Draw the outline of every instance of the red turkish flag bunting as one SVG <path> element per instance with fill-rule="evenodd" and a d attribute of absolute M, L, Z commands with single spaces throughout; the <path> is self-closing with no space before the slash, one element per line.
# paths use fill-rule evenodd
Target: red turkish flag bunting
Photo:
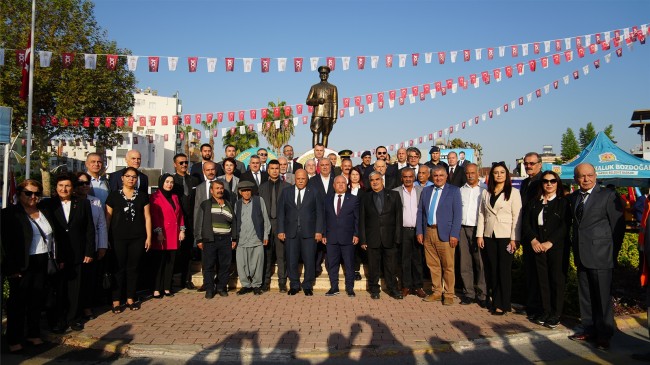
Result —
<path fill-rule="evenodd" d="M 359 106 L 361 103 L 361 97 L 359 96 L 355 96 L 354 98 L 355 106 Z"/>
<path fill-rule="evenodd" d="M 419 57 L 419 53 L 413 53 L 412 56 L 412 64 L 413 66 L 417 66 L 418 65 Z"/>
<path fill-rule="evenodd" d="M 273 117 L 275 118 L 279 118 L 280 116 L 280 108 L 278 107 L 274 107 L 273 110 Z"/>
<path fill-rule="evenodd" d="M 361 114 L 365 113 L 364 112 L 364 105 L 359 105 L 358 107 L 360 115 Z"/>
<path fill-rule="evenodd" d="M 381 92 L 377 93 L 377 96 L 378 102 L 382 102 L 383 104 L 384 100 L 384 92 Z"/>
<path fill-rule="evenodd" d="M 449 132 L 450 134 L 454 132 L 454 127 L 452 126 L 449 127 Z"/>
<path fill-rule="evenodd" d="M 540 43 L 534 43 L 533 46 L 533 50 L 534 54 L 539 54 L 540 52 Z"/>
<path fill-rule="evenodd" d="M 294 58 L 294 71 L 297 72 L 302 72 L 303 62 L 303 58 L 302 58 L 296 57 L 298 58 Z"/>
<path fill-rule="evenodd" d="M 93 123 L 95 127 L 99 127 L 100 125 L 101 119 L 98 117 L 94 117 L 93 119 Z"/>
<path fill-rule="evenodd" d="M 423 85 L 423 91 L 425 94 L 429 94 L 430 92 L 431 85 L 427 83 Z"/>
<path fill-rule="evenodd" d="M 257 113 L 255 109 L 251 109 L 249 112 L 249 115 L 251 120 L 255 120 L 256 118 L 256 113 Z"/>
<path fill-rule="evenodd" d="M 148 57 L 148 62 L 149 72 L 158 72 L 159 62 L 159 57 L 157 56 L 152 56 Z"/>
<path fill-rule="evenodd" d="M 590 54 L 594 54 L 597 50 L 597 45 L 595 44 L 591 44 L 589 47 Z"/>
<path fill-rule="evenodd" d="M 404 105 L 405 99 L 405 98 L 400 96 L 398 99 L 399 105 Z"/>
<path fill-rule="evenodd" d="M 407 92 L 408 94 L 407 88 L 401 88 L 400 90 L 400 94 L 402 98 L 406 98 L 407 96 Z"/>
<path fill-rule="evenodd" d="M 285 106 L 284 107 L 284 115 L 285 117 L 289 117 L 292 113 L 292 109 L 291 106 L 287 106 L 289 105 Z"/>
<path fill-rule="evenodd" d="M 234 58 L 231 58 L 227 57 L 226 59 L 225 57 L 225 62 L 226 72 L 232 72 L 234 71 L 234 67 L 235 61 L 234 63 Z"/>
<path fill-rule="evenodd" d="M 344 113 L 345 109 L 340 109 L 339 112 L 339 118 L 343 118 L 344 117 Z"/>
<path fill-rule="evenodd" d="M 447 88 L 443 87 L 441 89 L 441 95 L 445 96 L 446 94 Z"/>
<path fill-rule="evenodd" d="M 268 111 L 265 107 L 265 109 L 261 109 L 261 117 L 262 119 L 266 119 L 268 115 Z"/>
<path fill-rule="evenodd" d="M 513 45 L 511 48 L 512 57 L 518 57 L 518 47 L 517 45 Z"/>
<path fill-rule="evenodd" d="M 562 44 L 561 40 L 555 40 L 555 50 L 557 51 L 561 51 L 562 49 Z"/>
<path fill-rule="evenodd" d="M 261 72 L 264 73 L 269 72 L 270 68 L 270 58 L 261 58 L 260 62 L 261 68 Z"/>
<path fill-rule="evenodd" d="M 26 62 L 26 58 L 27 50 L 21 49 L 23 50 L 16 50 L 16 63 L 22 68 L 24 67 Z"/>
<path fill-rule="evenodd" d="M 557 80 L 553 82 L 553 86 L 555 90 L 556 88 L 557 90 L 559 83 Z"/>
<path fill-rule="evenodd" d="M 564 55 L 567 62 L 569 62 L 571 61 L 573 56 L 573 52 L 570 50 L 568 50 L 564 52 Z"/>
<path fill-rule="evenodd" d="M 150 125 L 153 126 L 155 126 L 156 122 L 156 116 L 150 116 L 149 121 L 150 121 Z"/>
<path fill-rule="evenodd" d="M 146 117 L 142 116 L 140 117 L 139 118 L 139 125 L 143 127 L 146 126 Z"/>
<path fill-rule="evenodd" d="M 434 84 L 434 85 L 436 92 L 441 92 L 442 88 L 442 83 L 440 81 L 436 81 Z"/>
<path fill-rule="evenodd" d="M 460 124 L 462 125 L 462 129 L 465 129 L 466 127 L 466 121 L 464 121 Z"/>
<path fill-rule="evenodd" d="M 620 38 L 620 30 L 615 30 L 614 33 L 614 37 L 616 38 Z"/>
<path fill-rule="evenodd" d="M 622 48 L 618 48 L 617 50 L 616 48 L 616 55 L 619 57 L 623 56 L 622 55 Z"/>
<path fill-rule="evenodd" d="M 344 99 L 343 97 L 343 104 L 345 108 L 348 108 L 350 104 L 350 99 L 349 97 L 345 97 Z"/>
<path fill-rule="evenodd" d="M 303 105 L 301 104 L 297 104 L 296 107 L 296 111 L 298 115 L 301 115 L 303 112 Z"/>
<path fill-rule="evenodd" d="M 185 115 L 184 116 L 184 123 L 187 125 L 191 124 L 191 115 L 187 114 Z"/>
<path fill-rule="evenodd" d="M 451 89 L 453 86 L 453 79 L 447 79 L 446 81 L 446 85 L 447 89 Z"/>
<path fill-rule="evenodd" d="M 172 117 L 172 121 L 173 125 L 178 125 L 179 121 L 179 116 L 175 115 L 173 116 Z"/>
<path fill-rule="evenodd" d="M 465 62 L 471 61 L 470 60 L 471 56 L 470 51 L 471 50 L 465 49 L 467 50 L 463 50 L 463 57 Z"/>
<path fill-rule="evenodd" d="M 599 60 L 595 60 L 594 62 L 594 66 L 597 70 L 600 66 L 600 62 Z"/>
<path fill-rule="evenodd" d="M 363 70 L 365 67 L 366 57 L 364 56 L 357 56 L 357 67 L 359 70 Z"/>
<path fill-rule="evenodd" d="M 439 64 L 444 64 L 445 62 L 446 55 L 445 52 L 438 52 L 438 56 Z"/>
<path fill-rule="evenodd" d="M 201 124 L 202 116 L 202 114 L 195 114 L 194 119 L 195 117 L 195 123 L 197 124 Z"/>
<path fill-rule="evenodd" d="M 112 70 L 116 70 L 117 66 L 118 59 L 118 55 L 108 55 L 106 56 L 106 60 L 107 64 L 106 65 L 107 69 Z"/>
<path fill-rule="evenodd" d="M 476 82 L 477 75 L 475 74 L 470 74 L 470 82 L 471 84 L 475 84 Z"/>
<path fill-rule="evenodd" d="M 238 114 L 239 120 L 241 121 L 245 120 L 245 112 L 243 111 L 239 111 Z"/>
<path fill-rule="evenodd" d="M 233 135 L 235 134 L 236 130 L 236 128 L 235 127 L 231 127 L 230 130 L 230 134 Z"/>
<path fill-rule="evenodd" d="M 600 44 L 601 42 L 601 35 L 602 34 L 599 33 L 595 34 L 595 40 L 597 44 Z"/>
<path fill-rule="evenodd" d="M 542 96 L 541 91 L 541 89 L 537 89 L 536 92 L 536 97 L 538 97 L 538 98 Z"/>
<path fill-rule="evenodd" d="M 494 56 L 494 48 L 488 48 L 487 52 L 487 56 L 489 60 L 493 60 Z"/>
<path fill-rule="evenodd" d="M 331 71 L 335 71 L 336 61 L 335 57 L 327 57 L 326 59 L 326 63 L 328 67 L 329 67 Z"/>
<path fill-rule="evenodd" d="M 420 96 L 420 100 L 422 101 L 426 100 L 425 99 L 426 94 L 423 92 L 422 92 L 418 95 Z"/>
<path fill-rule="evenodd" d="M 373 101 L 373 95 L 371 94 L 367 94 L 366 97 L 366 104 L 371 104 Z"/>
<path fill-rule="evenodd" d="M 312 106 L 308 106 L 308 113 L 311 113 L 309 114 L 313 113 L 314 109 L 314 107 Z"/>
<path fill-rule="evenodd" d="M 387 68 L 391 68 L 393 63 L 393 55 L 386 55 L 385 58 L 385 63 Z"/>
<path fill-rule="evenodd" d="M 163 126 L 167 126 L 168 124 L 168 116 L 161 116 L 161 123 Z"/>
<path fill-rule="evenodd" d="M 379 109 L 383 109 L 384 103 L 384 101 L 378 101 L 378 105 Z"/>
<path fill-rule="evenodd" d="M 105 126 L 106 128 L 110 128 L 112 123 L 112 118 L 108 117 L 106 118 L 105 119 Z"/>
<path fill-rule="evenodd" d="M 585 49 L 583 47 L 579 47 L 581 48 L 578 48 L 578 54 L 579 58 L 583 58 L 585 55 Z"/>
<path fill-rule="evenodd" d="M 493 110 L 491 110 L 488 112 L 489 118 L 493 118 Z"/>
<path fill-rule="evenodd" d="M 547 68 L 548 66 L 548 57 L 544 56 L 546 57 L 542 57 L 541 60 L 542 66 L 543 68 Z"/>
<path fill-rule="evenodd" d="M 501 69 L 494 69 L 493 71 L 493 75 L 496 81 L 497 80 L 501 79 Z"/>
<path fill-rule="evenodd" d="M 188 57 L 188 64 L 189 72 L 195 72 L 197 71 L 198 63 L 198 57 Z"/>
<path fill-rule="evenodd" d="M 417 95 L 419 94 L 419 87 L 417 86 L 412 86 L 411 91 L 412 89 L 412 95 L 416 96 Z"/>
<path fill-rule="evenodd" d="M 396 96 L 396 91 L 394 90 L 390 90 L 389 93 L 389 99 L 391 100 L 395 100 Z"/>
<path fill-rule="evenodd" d="M 62 126 L 64 127 L 68 127 L 69 123 L 68 119 L 64 117 L 62 120 Z"/>
<path fill-rule="evenodd" d="M 54 126 L 58 126 L 58 118 L 56 116 L 52 116 L 50 119 L 51 125 Z M 97 119 L 99 119 L 98 117 Z"/>
<path fill-rule="evenodd" d="M 211 124 L 213 120 L 214 115 L 212 114 L 214 113 L 207 113 L 206 116 L 206 122 L 207 124 Z M 165 118 L 164 116 L 163 118 Z"/>
<path fill-rule="evenodd" d="M 218 123 L 222 123 L 223 121 L 224 113 L 222 112 L 217 112 L 217 121 Z"/>
<path fill-rule="evenodd" d="M 431 141 L 433 140 L 433 135 L 431 132 L 428 136 L 428 140 Z"/>
<path fill-rule="evenodd" d="M 303 124 L 307 124 L 308 118 L 307 116 L 303 116 L 302 119 Z"/>
<path fill-rule="evenodd" d="M 504 112 L 508 112 L 508 108 L 509 108 L 508 104 L 504 104 L 503 108 L 504 110 Z"/>
<path fill-rule="evenodd" d="M 133 127 L 133 126 L 135 122 L 135 118 L 133 116 L 129 116 L 131 117 L 128 117 L 128 127 Z"/>
<path fill-rule="evenodd" d="M 523 97 L 519 97 L 519 101 L 518 99 L 519 105 L 523 105 L 524 103 L 524 99 Z"/>
<path fill-rule="evenodd" d="M 487 71 L 483 71 L 481 74 L 482 79 L 485 84 L 489 84 L 490 82 L 490 76 L 488 72 Z"/>
<path fill-rule="evenodd" d="M 271 122 L 266 122 L 265 125 L 265 130 L 269 130 L 271 126 Z"/>
<path fill-rule="evenodd" d="M 442 130 L 439 130 L 438 133 L 438 137 L 442 137 Z"/>
<path fill-rule="evenodd" d="M 118 117 L 117 120 L 117 127 L 122 128 L 124 125 L 124 117 Z"/>
<path fill-rule="evenodd" d="M 181 141 L 184 140 L 184 132 L 180 131 L 182 132 L 179 132 L 179 138 Z"/>
<path fill-rule="evenodd" d="M 201 137 L 201 131 L 199 131 L 197 130 L 195 134 L 197 139 L 199 139 L 200 141 Z"/>
<path fill-rule="evenodd" d="M 529 60 L 529 65 L 530 71 L 534 72 L 536 69 L 536 60 L 532 59 L 533 60 Z"/>
<path fill-rule="evenodd" d="M 519 63 L 515 66 L 517 67 L 517 71 L 519 75 L 522 75 L 524 69 L 524 65 L 523 63 Z"/>
<path fill-rule="evenodd" d="M 62 67 L 67 69 L 71 67 L 73 63 L 74 59 L 74 53 L 73 53 L 66 52 L 62 53 Z"/>
<path fill-rule="evenodd" d="M 230 122 L 234 122 L 235 114 L 235 113 L 231 111 L 232 112 L 228 112 L 228 119 Z"/>
<path fill-rule="evenodd" d="M 606 51 L 610 49 L 610 45 L 609 42 L 603 41 L 601 44 L 601 49 L 604 51 Z"/>
<path fill-rule="evenodd" d="M 554 54 L 553 55 L 553 61 L 555 65 L 561 64 L 560 63 L 560 54 L 556 54 L 558 53 Z"/>
<path fill-rule="evenodd" d="M 479 124 L 479 118 L 477 115 L 474 119 L 474 123 L 477 124 Z"/>
<path fill-rule="evenodd" d="M 617 37 L 613 39 L 614 45 L 614 47 L 619 47 L 620 43 L 620 41 L 618 37 Z"/>
<path fill-rule="evenodd" d="M 90 127 L 90 118 L 88 117 L 84 117 L 83 122 L 83 127 L 87 128 Z"/>

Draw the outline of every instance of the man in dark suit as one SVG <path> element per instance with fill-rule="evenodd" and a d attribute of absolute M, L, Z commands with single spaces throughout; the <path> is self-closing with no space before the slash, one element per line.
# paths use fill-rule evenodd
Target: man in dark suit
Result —
<path fill-rule="evenodd" d="M 249 164 L 249 170 L 241 174 L 240 181 L 248 181 L 252 182 L 256 184 L 256 189 L 254 190 L 254 194 L 257 194 L 260 185 L 268 180 L 268 173 L 260 170 L 261 164 L 260 156 L 254 155 L 250 157 Z"/>
<path fill-rule="evenodd" d="M 401 243 L 402 235 L 402 207 L 399 193 L 384 189 L 381 172 L 373 171 L 370 175 L 370 185 L 372 192 L 365 194 L 360 206 L 359 233 L 361 248 L 368 251 L 368 262 L 369 266 L 368 283 L 372 299 L 380 299 L 379 277 L 383 258 L 384 278 L 387 286 L 386 290 L 390 296 L 396 299 L 403 299 L 402 294 L 398 291 L 396 277 L 398 270 L 398 247 Z"/>
<path fill-rule="evenodd" d="M 324 201 L 326 197 L 334 193 L 333 183 L 334 185 L 334 177 L 331 172 L 332 168 L 331 161 L 327 158 L 323 158 L 318 161 L 320 173 L 315 175 L 313 178 L 309 179 L 308 186 L 314 189 L 318 192 L 320 201 Z M 324 261 L 326 256 L 326 249 L 325 245 L 321 243 L 317 243 L 316 247 L 315 268 L 315 274 L 317 278 L 322 274 Z"/>
<path fill-rule="evenodd" d="M 229 144 L 226 145 L 224 150 L 225 154 L 224 160 L 227 158 L 234 158 L 236 165 L 233 174 L 238 178 L 240 178 L 242 173 L 246 172 L 246 167 L 243 162 L 236 159 L 236 149 L 234 145 Z M 222 176 L 225 172 L 223 165 L 223 161 L 217 162 L 217 168 L 218 172 L 217 176 Z"/>
<path fill-rule="evenodd" d="M 48 316 L 54 333 L 63 333 L 70 325 L 74 331 L 83 330 L 82 314 L 80 308 L 90 308 L 88 294 L 81 289 L 88 287 L 87 280 L 94 280 L 94 277 L 82 277 L 82 265 L 91 263 L 94 259 L 95 247 L 95 232 L 90 203 L 87 199 L 78 199 L 71 194 L 77 179 L 71 174 L 65 173 L 56 177 L 56 196 L 46 201 L 44 205 L 54 219 L 50 223 L 54 232 L 54 239 L 63 252 L 56 254 L 64 264 L 63 270 L 56 274 L 53 281 L 56 292 L 56 305 L 50 312 Z"/>
<path fill-rule="evenodd" d="M 213 156 L 213 150 L 211 145 L 207 143 L 201 145 L 200 149 L 202 161 L 193 164 L 190 170 L 190 175 L 198 179 L 199 183 L 205 181 L 205 177 L 203 173 L 203 165 L 207 162 L 212 162 Z M 216 176 L 220 176 L 224 174 L 223 170 L 220 165 L 216 165 Z"/>
<path fill-rule="evenodd" d="M 290 184 L 280 179 L 280 165 L 278 160 L 270 160 L 267 169 L 270 178 L 259 186 L 259 195 L 263 200 L 266 206 L 271 226 L 271 230 L 268 239 L 268 243 L 264 248 L 264 275 L 262 287 L 262 291 L 269 291 L 274 264 L 277 264 L 278 283 L 280 292 L 287 292 L 286 283 L 287 277 L 286 273 L 285 246 L 284 242 L 277 239 L 277 220 L 278 200 L 283 190 L 292 186 Z"/>
<path fill-rule="evenodd" d="M 417 241 L 424 245 L 426 262 L 431 272 L 433 293 L 422 300 L 429 302 L 436 301 L 443 301 L 443 305 L 452 305 L 454 300 L 455 281 L 454 258 L 455 249 L 459 242 L 462 219 L 462 199 L 459 187 L 447 184 L 447 172 L 443 166 L 435 165 L 432 172 L 434 186 L 424 187 L 420 199 L 416 227 Z"/>
<path fill-rule="evenodd" d="M 448 173 L 449 171 L 447 182 L 452 185 L 456 186 L 460 188 L 461 186 L 465 185 L 466 181 L 466 177 L 465 172 L 463 167 L 458 165 L 458 157 L 456 152 L 453 151 L 448 153 L 447 159 L 449 163 Z"/>
<path fill-rule="evenodd" d="M 387 172 L 388 166 L 394 166 L 392 165 L 387 165 L 384 160 L 377 160 L 373 165 L 374 171 L 381 173 L 382 177 L 382 183 L 385 189 L 391 190 L 399 185 L 396 176 L 392 175 Z M 365 181 L 366 186 L 369 186 L 370 183 L 369 178 Z"/>
<path fill-rule="evenodd" d="M 321 241 L 324 223 L 322 201 L 315 189 L 307 187 L 307 173 L 303 169 L 296 171 L 295 176 L 296 183 L 294 188 L 287 188 L 283 190 L 278 203 L 277 219 L 278 229 L 278 238 L 285 242 L 288 259 L 288 274 L 290 282 L 290 289 L 287 295 L 295 295 L 301 290 L 301 286 L 298 268 L 300 257 L 303 262 L 304 279 L 302 287 L 306 296 L 312 296 L 315 277 L 314 263 L 316 243 Z"/>
<path fill-rule="evenodd" d="M 344 266 L 346 294 L 350 297 L 354 297 L 354 271 L 355 247 L 358 243 L 359 202 L 357 196 L 347 193 L 347 182 L 344 176 L 337 176 L 334 180 L 334 194 L 328 195 L 325 199 L 325 231 L 323 235 L 323 243 L 327 245 L 327 266 L 330 282 L 330 289 L 325 296 L 331 296 L 339 294 L 339 280 L 338 276 L 341 260 Z"/>
<path fill-rule="evenodd" d="M 172 191 L 178 197 L 181 207 L 186 228 L 185 237 L 178 250 L 176 261 L 177 272 L 181 274 L 180 284 L 188 289 L 195 289 L 189 273 L 189 265 L 194 244 L 193 217 L 194 207 L 195 191 L 198 180 L 194 177 L 188 174 L 188 166 L 189 162 L 187 157 L 183 152 L 175 155 L 173 159 L 174 163 L 175 173 L 173 176 L 174 184 Z"/>
<path fill-rule="evenodd" d="M 386 176 L 390 176 L 392 178 L 396 178 L 398 174 L 397 164 L 390 164 L 388 152 L 385 146 L 379 146 L 375 148 L 375 152 L 377 159 L 374 164 L 370 165 L 370 168 L 364 169 L 364 182 L 368 182 L 369 175 L 372 171 L 376 171 L 377 169 L 374 165 L 379 161 L 384 161 L 385 166 L 383 170 L 382 174 Z M 384 185 L 385 189 L 391 189 L 397 186 L 397 182 L 396 185 L 391 187 Z"/>
<path fill-rule="evenodd" d="M 211 191 L 210 182 L 216 179 L 216 162 L 208 161 L 202 165 L 203 169 L 201 175 L 205 176 L 204 181 L 196 186 L 194 197 L 194 202 L 193 217 L 196 217 L 199 212 L 200 206 L 203 201 L 210 199 L 211 195 Z M 196 235 L 197 229 L 201 229 L 201 227 L 197 225 L 196 220 L 192 223 L 194 223 L 194 230 Z M 222 195 L 227 199 L 229 199 L 229 196 Z"/>
<path fill-rule="evenodd" d="M 127 167 L 132 167 L 139 170 L 141 163 L 141 155 L 139 151 L 135 150 L 129 150 L 126 155 L 126 159 Z M 123 171 L 127 168 L 125 168 L 110 174 L 110 191 L 116 191 L 122 189 L 122 179 Z M 138 170 L 138 180 L 136 184 L 136 189 L 140 192 L 148 194 L 148 177 L 144 174 Z"/>
<path fill-rule="evenodd" d="M 571 194 L 571 199 L 573 215 L 572 246 L 578 274 L 579 301 L 583 331 L 568 337 L 575 341 L 594 341 L 597 347 L 605 350 L 609 348 L 609 341 L 615 330 L 611 292 L 612 273 L 622 242 L 625 227 L 622 212 L 621 201 L 615 191 L 601 188 L 596 182 L 596 172 L 592 164 L 582 163 L 574 168 L 574 178 L 580 189 Z"/>
<path fill-rule="evenodd" d="M 405 167 L 409 167 L 414 170 L 415 180 L 416 182 L 419 171 L 419 169 L 422 164 L 419 163 L 421 156 L 421 151 L 416 147 L 410 147 L 408 148 L 407 149 L 407 166 Z"/>
<path fill-rule="evenodd" d="M 298 162 L 294 160 L 294 151 L 292 146 L 290 145 L 285 145 L 283 149 L 283 153 L 284 155 L 290 163 L 288 165 L 287 172 L 292 174 L 299 169 L 303 169 L 303 165 Z"/>

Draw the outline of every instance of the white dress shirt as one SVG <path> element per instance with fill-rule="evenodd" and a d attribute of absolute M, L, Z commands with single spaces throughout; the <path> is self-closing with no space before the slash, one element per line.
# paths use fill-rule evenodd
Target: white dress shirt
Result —
<path fill-rule="evenodd" d="M 482 193 L 485 189 L 479 185 L 472 187 L 467 183 L 460 188 L 462 201 L 462 226 L 470 226 L 474 227 L 477 226 L 478 216 L 478 211 L 481 197 Z"/>

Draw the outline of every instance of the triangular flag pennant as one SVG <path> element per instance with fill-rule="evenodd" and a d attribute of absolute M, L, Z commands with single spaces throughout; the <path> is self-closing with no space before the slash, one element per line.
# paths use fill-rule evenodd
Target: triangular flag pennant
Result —
<path fill-rule="evenodd" d="M 471 57 L 470 50 L 466 49 L 468 50 L 463 50 L 463 60 L 466 62 L 470 61 Z"/>
<path fill-rule="evenodd" d="M 589 67 L 588 65 L 584 65 L 582 69 L 583 70 L 583 74 L 586 76 L 589 72 Z"/>
<path fill-rule="evenodd" d="M 505 55 L 505 46 L 499 46 L 499 57 L 504 57 Z"/>
<path fill-rule="evenodd" d="M 544 53 L 549 53 L 550 51 L 550 49 L 551 41 L 544 41 Z"/>
<path fill-rule="evenodd" d="M 494 48 L 488 48 L 487 50 L 487 54 L 488 60 L 493 60 L 494 56 Z"/>
<path fill-rule="evenodd" d="M 439 64 L 443 64 L 445 63 L 446 53 L 444 52 L 438 52 L 438 56 Z"/>
<path fill-rule="evenodd" d="M 411 56 L 413 66 L 417 66 L 419 61 L 419 53 L 413 53 Z"/>
<path fill-rule="evenodd" d="M 477 60 L 481 60 L 482 56 L 482 49 L 480 48 L 476 49 L 475 50 L 475 59 Z"/>
<path fill-rule="evenodd" d="M 458 51 L 450 51 L 450 54 L 451 62 L 454 63 L 456 62 L 457 52 Z"/>
<path fill-rule="evenodd" d="M 207 72 L 212 73 L 216 71 L 217 58 L 207 58 L 206 60 Z"/>
<path fill-rule="evenodd" d="M 333 57 L 327 57 L 326 60 L 326 65 L 331 69 L 329 70 L 334 71 L 335 69 L 336 63 L 336 59 Z"/>
<path fill-rule="evenodd" d="M 148 66 L 149 72 L 158 72 L 159 64 L 159 57 L 155 56 L 152 56 L 148 57 Z"/>
<path fill-rule="evenodd" d="M 92 69 L 92 70 L 96 69 L 97 55 L 98 54 L 86 54 L 84 55 L 85 65 L 85 69 Z"/>
<path fill-rule="evenodd" d="M 177 66 L 178 62 L 178 57 L 169 57 L 167 58 L 168 62 L 168 70 L 171 71 L 176 71 Z"/>
<path fill-rule="evenodd" d="M 127 66 L 129 71 L 136 71 L 137 67 L 137 64 L 139 56 L 129 55 L 127 55 Z"/>
<path fill-rule="evenodd" d="M 570 76 L 567 75 L 563 76 L 563 81 L 565 85 L 568 85 L 569 83 L 569 77 Z"/>
<path fill-rule="evenodd" d="M 65 53 L 62 53 L 62 67 L 67 69 L 72 67 L 74 59 L 74 53 L 67 52 L 63 52 Z"/>
<path fill-rule="evenodd" d="M 385 56 L 385 64 L 387 68 L 391 68 L 393 63 L 393 55 L 391 54 Z"/>
<path fill-rule="evenodd" d="M 522 44 L 522 54 L 523 56 L 527 56 L 528 54 L 528 49 L 529 45 L 527 44 Z"/>
<path fill-rule="evenodd" d="M 39 51 L 39 55 L 40 67 L 50 67 L 52 52 L 46 51 Z M 0 65 L 3 64 L 0 61 Z M 2 57 L 4 57 L 3 54 Z"/>

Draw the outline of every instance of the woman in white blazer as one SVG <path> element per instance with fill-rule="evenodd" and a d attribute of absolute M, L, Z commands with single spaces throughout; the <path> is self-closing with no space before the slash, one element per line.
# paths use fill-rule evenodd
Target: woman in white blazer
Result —
<path fill-rule="evenodd" d="M 520 239 L 521 225 L 521 213 L 522 204 L 519 191 L 513 189 L 509 172 L 504 162 L 494 163 L 490 171 L 488 182 L 488 189 L 484 191 L 480 201 L 477 231 L 477 242 L 483 253 L 486 275 L 488 296 L 490 305 L 488 307 L 494 315 L 503 315 L 511 310 L 511 300 L 512 280 L 511 273 L 513 254 Z"/>

